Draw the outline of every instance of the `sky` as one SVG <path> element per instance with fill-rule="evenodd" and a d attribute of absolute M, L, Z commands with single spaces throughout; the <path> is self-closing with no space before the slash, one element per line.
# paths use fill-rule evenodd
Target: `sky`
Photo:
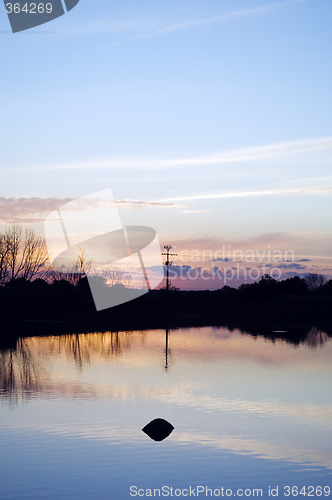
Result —
<path fill-rule="evenodd" d="M 112 190 L 123 224 L 149 226 L 157 231 L 161 245 L 172 244 L 178 254 L 174 262 L 180 272 L 183 265 L 196 269 L 217 267 L 220 272 L 241 266 L 241 275 L 212 281 L 199 276 L 182 287 L 211 288 L 253 280 L 246 272 L 248 251 L 253 251 L 271 269 L 274 262 L 266 256 L 268 250 L 279 252 L 282 277 L 317 272 L 332 276 L 331 245 L 332 143 L 331 108 L 332 3 L 328 0 L 261 1 L 255 0 L 170 0 L 166 2 L 128 0 L 121 2 L 80 0 L 79 4 L 64 16 L 34 29 L 12 34 L 4 7 L 0 6 L 0 32 L 2 77 L 0 82 L 1 156 L 0 223 L 7 224 L 14 221 L 38 224 L 51 212 L 67 201 L 107 188 Z M 235 250 L 244 254 L 234 257 Z"/>

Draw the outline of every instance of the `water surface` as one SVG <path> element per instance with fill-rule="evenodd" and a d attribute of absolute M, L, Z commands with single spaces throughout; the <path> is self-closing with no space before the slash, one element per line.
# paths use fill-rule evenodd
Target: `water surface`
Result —
<path fill-rule="evenodd" d="M 88 334 L 24 338 L 17 341 L 16 349 L 2 349 L 0 356 L 1 453 L 0 460 L 0 500 L 130 499 L 130 485 L 142 489 L 169 487 L 180 490 L 199 485 L 213 489 L 231 488 L 235 497 L 237 489 L 262 489 L 264 498 L 269 498 L 268 488 L 279 486 L 279 497 L 284 491 L 284 486 L 332 486 L 332 457 L 331 444 L 332 422 L 332 341 L 323 331 L 311 329 L 305 341 L 298 346 L 281 339 L 271 340 L 236 330 L 206 327 L 202 328 Z M 176 428 L 164 442 L 154 442 L 140 430 L 151 420 L 159 417 L 167 420 Z"/>

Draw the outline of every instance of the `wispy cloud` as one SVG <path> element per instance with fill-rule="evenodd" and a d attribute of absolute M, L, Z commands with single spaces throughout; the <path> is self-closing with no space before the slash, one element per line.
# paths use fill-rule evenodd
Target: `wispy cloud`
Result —
<path fill-rule="evenodd" d="M 277 266 L 280 269 L 289 269 L 304 270 L 308 269 L 308 267 L 297 263 L 283 264 L 278 263 Z"/>
<path fill-rule="evenodd" d="M 50 198 L 28 197 L 10 198 L 0 197 L 0 223 L 6 224 L 11 223 L 19 223 L 28 224 L 42 221 L 51 212 L 73 200 L 73 198 Z M 135 210 L 145 208 L 183 209 L 186 206 L 171 202 L 146 201 L 134 200 L 126 200 L 120 199 L 114 201 L 118 206 L 125 209 Z M 103 201 L 99 199 L 95 199 L 85 200 L 83 198 L 77 206 L 83 211 L 89 210 L 100 207 Z"/>
<path fill-rule="evenodd" d="M 236 191 L 204 193 L 184 195 L 180 195 L 176 197 L 159 200 L 163 202 L 195 201 L 234 198 L 246 198 L 261 197 L 283 195 L 332 195 L 332 184 L 327 186 L 305 187 L 294 188 L 274 189 L 258 190 Z"/>
<path fill-rule="evenodd" d="M 303 153 L 323 151 L 328 150 L 332 150 L 332 137 L 323 137 L 321 138 L 306 139 L 279 143 L 262 146 L 225 151 L 216 154 L 198 157 L 179 159 L 169 161 L 170 165 L 178 166 L 183 165 L 199 165 L 239 163 L 257 160 L 262 160 L 282 156 L 286 156 Z"/>
<path fill-rule="evenodd" d="M 183 167 L 215 165 L 223 165 L 248 162 L 253 161 L 262 161 L 275 158 L 317 152 L 328 151 L 332 151 L 332 136 L 316 138 L 310 138 L 247 148 L 241 148 L 221 151 L 213 154 L 201 156 L 169 158 L 152 158 L 151 156 L 133 157 L 116 156 L 96 159 L 92 159 L 78 162 L 35 166 L 30 167 L 31 171 L 50 170 L 80 170 L 113 169 L 118 171 L 139 169 L 142 171 L 161 170 L 167 167 Z M 20 167 L 16 167 L 17 169 L 26 169 L 27 165 Z M 12 172 L 15 167 L 11 167 Z"/>
<path fill-rule="evenodd" d="M 332 232 L 298 231 L 294 232 L 275 232 L 256 234 L 251 237 L 239 239 L 219 236 L 213 237 L 203 233 L 200 237 L 195 236 L 173 239 L 173 247 L 179 254 L 177 262 L 182 258 L 181 262 L 186 263 L 191 262 L 191 255 L 200 257 L 200 262 L 205 261 L 213 262 L 211 259 L 229 259 L 229 261 L 238 260 L 241 253 L 245 254 L 249 251 L 253 251 L 255 255 L 263 256 L 267 257 L 273 250 L 281 251 L 284 255 L 289 253 L 289 258 L 285 259 L 293 261 L 292 255 L 296 260 L 303 259 L 316 259 L 324 261 L 326 266 L 326 260 L 330 263 L 331 257 L 331 244 Z"/>
<path fill-rule="evenodd" d="M 71 198 L 50 198 L 28 197 L 10 198 L 4 197 L 0 197 L 0 222 L 5 223 L 19 222 L 28 223 L 32 223 L 42 219 L 49 213 L 67 202 L 71 201 Z"/>
<path fill-rule="evenodd" d="M 181 211 L 183 212 L 181 213 L 192 214 L 200 214 L 209 213 L 213 212 L 213 209 L 186 209 Z"/>
<path fill-rule="evenodd" d="M 117 42 L 111 45 L 116 45 L 129 43 L 145 39 L 166 35 L 173 32 L 183 30 L 219 24 L 239 18 L 257 15 L 277 9 L 303 2 L 305 0 L 292 0 L 287 2 L 278 2 L 249 9 L 243 9 L 225 13 L 220 15 L 177 23 L 166 26 L 159 29 L 138 35 L 122 41 Z"/>

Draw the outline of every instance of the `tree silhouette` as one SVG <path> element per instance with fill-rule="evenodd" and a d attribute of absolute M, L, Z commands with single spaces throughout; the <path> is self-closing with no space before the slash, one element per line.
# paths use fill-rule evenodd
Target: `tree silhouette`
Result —
<path fill-rule="evenodd" d="M 324 276 L 320 274 L 311 273 L 306 275 L 305 280 L 306 283 L 309 290 L 314 292 L 318 291 L 322 289 L 326 281 L 325 277 Z"/>
<path fill-rule="evenodd" d="M 6 229 L 4 234 L 0 234 L 0 283 L 4 283 L 8 281 L 20 278 L 30 281 L 36 277 L 40 277 L 47 272 L 46 264 L 48 260 L 48 253 L 46 243 L 43 237 L 37 235 L 31 228 L 27 227 L 23 230 L 21 226 L 14 225 Z"/>
<path fill-rule="evenodd" d="M 77 257 L 76 261 L 66 266 L 59 270 L 52 270 L 49 275 L 53 281 L 60 281 L 64 280 L 68 282 L 73 285 L 77 285 L 83 278 L 86 278 L 91 269 L 92 263 L 92 258 L 86 254 L 85 250 L 78 246 L 77 253 Z"/>
<path fill-rule="evenodd" d="M 9 274 L 8 263 L 8 255 L 9 249 L 7 243 L 6 238 L 4 234 L 0 234 L 0 284 L 4 283 L 7 279 Z"/>

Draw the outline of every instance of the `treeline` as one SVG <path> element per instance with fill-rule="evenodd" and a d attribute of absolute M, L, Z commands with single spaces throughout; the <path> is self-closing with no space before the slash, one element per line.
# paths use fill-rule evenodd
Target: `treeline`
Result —
<path fill-rule="evenodd" d="M 261 299 L 270 300 L 282 296 L 287 296 L 291 295 L 296 296 L 317 296 L 332 295 L 332 280 L 326 280 L 322 274 L 311 273 L 302 278 L 296 276 L 283 280 L 277 280 L 266 274 L 257 282 L 248 284 L 243 284 L 237 289 L 225 286 L 218 292 L 224 297 L 230 299 Z"/>
<path fill-rule="evenodd" d="M 78 247 L 76 262 L 69 264 L 66 269 L 61 271 L 52 269 L 49 260 L 48 251 L 45 238 L 35 233 L 31 228 L 27 227 L 23 228 L 18 225 L 12 225 L 2 232 L 0 232 L 0 287 L 11 283 L 11 286 L 19 280 L 22 286 L 23 281 L 32 282 L 39 280 L 43 280 L 48 284 L 58 281 L 66 281 L 73 285 L 75 285 L 84 277 L 91 267 L 92 259 L 89 257 Z M 33 289 L 42 287 L 44 285 L 36 283 Z"/>
<path fill-rule="evenodd" d="M 55 282 L 66 282 L 75 287 L 86 275 L 92 264 L 92 259 L 85 254 L 83 250 L 78 247 L 77 260 L 61 272 L 50 269 L 47 246 L 44 238 L 38 235 L 29 227 L 22 228 L 18 225 L 11 225 L 4 232 L 0 232 L 0 285 L 5 287 L 9 284 L 17 288 L 27 289 L 27 285 L 23 285 L 24 281 L 35 283 L 30 290 L 46 289 L 46 284 L 51 285 Z M 326 281 L 323 275 L 310 273 L 304 279 L 297 276 L 279 281 L 266 274 L 257 282 L 248 284 L 243 284 L 237 289 L 225 286 L 216 292 L 227 298 L 270 298 L 277 295 L 288 294 L 332 294 L 332 280 Z M 131 288 L 131 284 L 120 272 L 112 271 L 103 277 L 108 284 L 119 285 L 124 285 Z M 54 288 L 70 291 L 68 284 L 57 284 Z M 171 286 L 168 293 L 176 293 L 179 289 Z M 12 285 L 14 281 L 21 280 L 19 284 Z M 38 280 L 45 280 L 45 285 Z"/>
<path fill-rule="evenodd" d="M 279 281 L 265 274 L 258 282 L 247 284 L 241 284 L 239 288 L 233 288 L 229 286 L 213 291 L 208 290 L 196 291 L 182 291 L 177 288 L 170 287 L 169 292 L 164 289 L 154 290 L 150 294 L 172 297 L 173 300 L 182 296 L 195 295 L 212 299 L 239 300 L 269 300 L 284 296 L 312 297 L 327 296 L 332 296 L 332 280 L 326 281 L 322 275 L 316 274 L 308 274 L 304 279 L 297 276 Z M 7 279 L 3 281 L 0 290 L 3 296 L 14 293 L 18 296 L 42 297 L 59 295 L 63 298 L 72 298 L 76 296 L 86 295 L 89 290 L 87 279 L 80 270 L 61 273 L 52 271 L 48 268 L 43 272 L 35 272 L 38 266 L 36 262 L 29 270 L 23 268 L 20 275 L 16 269 L 13 274 L 11 270 L 7 271 Z M 119 281 L 115 281 L 108 286 L 125 288 L 124 284 Z M 106 279 L 98 277 L 105 283 Z M 16 266 L 19 270 L 20 264 Z"/>
<path fill-rule="evenodd" d="M 264 275 L 258 282 L 242 285 L 238 288 L 224 287 L 218 290 L 188 291 L 181 291 L 172 286 L 169 290 L 154 290 L 136 299 L 123 304 L 97 313 L 84 271 L 88 269 L 92 261 L 79 250 L 77 262 L 65 272 L 54 272 L 50 268 L 45 240 L 28 228 L 23 229 L 18 226 L 12 226 L 0 234 L 0 317 L 5 320 L 6 326 L 1 335 L 11 335 L 14 328 L 13 323 L 23 321 L 26 329 L 27 322 L 35 324 L 42 322 L 72 322 L 80 328 L 132 329 L 156 328 L 168 326 L 187 326 L 209 324 L 220 324 L 226 319 L 234 321 L 234 325 L 243 320 L 248 325 L 248 318 L 264 320 L 271 322 L 283 317 L 298 321 L 304 317 L 310 319 L 330 318 L 332 307 L 332 280 L 327 281 L 321 274 L 309 274 L 303 278 L 296 276 L 280 281 L 276 280 L 268 275 Z M 123 282 L 123 275 L 100 276 L 101 284 L 116 293 L 116 287 L 132 289 L 131 284 Z M 21 333 L 21 322 L 16 331 Z"/>
<path fill-rule="evenodd" d="M 49 262 L 47 246 L 44 238 L 36 234 L 31 228 L 12 225 L 3 232 L 0 232 L 0 293 L 5 296 L 7 291 L 23 298 L 27 293 L 30 298 L 42 296 L 54 296 L 58 294 L 62 297 L 72 298 L 79 295 L 83 289 L 86 297 L 88 288 L 85 277 L 92 264 L 92 259 L 85 255 L 84 251 L 78 248 L 77 261 L 60 272 L 51 269 Z M 317 296 L 332 295 L 332 280 L 326 281 L 322 275 L 312 273 L 303 278 L 297 276 L 279 281 L 266 274 L 257 282 L 248 284 L 243 284 L 238 288 L 226 286 L 214 292 L 207 291 L 203 300 L 221 298 L 228 300 L 270 300 L 276 297 L 285 295 L 310 296 Z M 110 285 L 131 287 L 131 283 L 125 280 L 122 273 L 112 271 L 101 278 Z M 168 293 L 173 295 L 173 299 L 184 293 L 171 286 Z"/>
<path fill-rule="evenodd" d="M 332 280 L 325 281 L 321 275 L 309 274 L 306 278 L 294 277 L 278 281 L 265 274 L 258 282 L 247 284 L 242 284 L 238 289 L 225 286 L 219 290 L 183 291 L 173 288 L 168 291 L 164 289 L 154 290 L 135 300 L 113 308 L 115 315 L 118 310 L 131 312 L 145 309 L 148 314 L 158 312 L 164 316 L 164 304 L 171 304 L 170 314 L 174 311 L 180 314 L 181 310 L 189 314 L 204 310 L 205 312 L 223 310 L 223 304 L 231 303 L 238 305 L 254 302 L 258 304 L 277 302 L 289 299 L 305 303 L 316 302 L 320 300 L 332 300 Z M 0 287 L 0 311 L 6 312 L 11 309 L 31 311 L 36 310 L 41 314 L 49 310 L 56 310 L 61 314 L 61 310 L 81 311 L 82 314 L 95 312 L 94 304 L 87 278 L 81 273 L 65 275 L 56 274 L 51 280 L 47 272 L 45 278 L 36 278 L 28 281 L 24 276 L 9 280 Z M 123 284 L 119 283 L 112 285 L 104 285 L 107 289 L 111 286 L 116 294 L 116 288 L 125 288 Z M 98 277 L 101 281 L 105 284 L 105 279 Z M 148 311 L 150 305 L 153 311 Z"/>

